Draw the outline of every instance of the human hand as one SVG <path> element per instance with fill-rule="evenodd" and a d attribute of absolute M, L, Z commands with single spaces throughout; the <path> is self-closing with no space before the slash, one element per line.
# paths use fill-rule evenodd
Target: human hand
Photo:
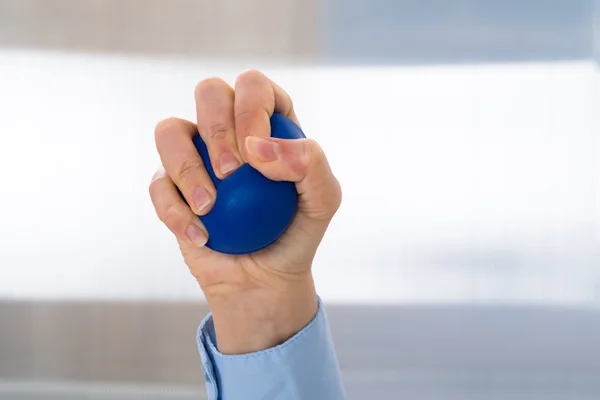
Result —
<path fill-rule="evenodd" d="M 156 144 L 163 165 L 154 176 L 150 185 L 150 195 L 159 218 L 175 235 L 186 264 L 202 289 L 212 311 L 219 352 L 227 354 L 242 354 L 269 348 L 283 342 L 307 325 L 317 312 L 318 303 L 311 271 L 312 261 L 325 232 L 341 201 L 341 189 L 319 145 L 311 139 L 286 140 L 270 138 L 270 116 L 277 111 L 299 124 L 289 95 L 260 72 L 251 69 L 238 77 L 234 89 L 221 79 L 211 78 L 200 82 L 195 89 L 197 123 L 171 118 L 161 121 L 155 129 Z M 211 209 L 217 194 L 192 140 L 198 131 L 206 144 L 215 173 L 220 180 L 229 175 L 245 161 L 270 180 L 295 182 L 299 197 L 298 210 L 286 232 L 273 244 L 258 252 L 245 255 L 229 255 L 215 252 L 206 247 L 207 233 L 198 216 L 206 215 Z M 178 187 L 188 204 L 180 198 Z"/>

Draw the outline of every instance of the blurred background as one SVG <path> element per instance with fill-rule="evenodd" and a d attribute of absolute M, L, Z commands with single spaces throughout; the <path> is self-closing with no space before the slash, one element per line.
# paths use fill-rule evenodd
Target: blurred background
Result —
<path fill-rule="evenodd" d="M 600 0 L 141 0 L 0 0 L 0 359 L 0 399 L 204 399 L 202 368 L 195 344 L 196 328 L 207 311 L 202 294 L 184 265 L 173 237 L 156 219 L 146 188 L 160 163 L 153 142 L 154 124 L 168 115 L 195 119 L 193 92 L 196 82 L 215 74 L 231 82 L 247 68 L 259 68 L 291 93 L 306 134 L 321 143 L 344 187 L 344 203 L 319 252 L 314 267 L 319 292 L 326 302 L 349 399 L 600 399 L 600 9 Z"/>

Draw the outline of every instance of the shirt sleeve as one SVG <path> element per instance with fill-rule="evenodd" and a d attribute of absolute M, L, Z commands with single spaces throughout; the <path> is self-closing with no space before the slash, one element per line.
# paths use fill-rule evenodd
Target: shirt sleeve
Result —
<path fill-rule="evenodd" d="M 322 302 L 319 299 L 319 308 L 316 316 L 307 326 L 283 344 L 258 352 L 240 355 L 224 355 L 217 350 L 212 316 L 210 313 L 203 321 L 198 330 L 198 345 L 204 369 L 207 391 L 209 400 L 253 400 L 257 399 L 316 400 L 341 400 L 345 399 L 338 363 L 332 341 L 328 323 Z"/>

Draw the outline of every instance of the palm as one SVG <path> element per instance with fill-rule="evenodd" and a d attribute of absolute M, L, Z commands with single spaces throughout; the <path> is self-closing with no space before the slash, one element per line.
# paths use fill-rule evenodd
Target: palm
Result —
<path fill-rule="evenodd" d="M 180 242 L 180 248 L 185 260 L 192 274 L 198 281 L 203 288 L 213 287 L 220 284 L 232 284 L 250 281 L 260 281 L 262 276 L 266 273 L 285 274 L 297 274 L 302 273 L 309 269 L 317 247 L 322 235 L 314 237 L 306 233 L 304 217 L 297 215 L 292 222 L 290 226 L 276 242 L 264 249 L 254 253 L 243 255 L 230 255 L 217 252 L 206 248 L 196 248 Z M 297 245 L 304 242 L 304 246 Z"/>

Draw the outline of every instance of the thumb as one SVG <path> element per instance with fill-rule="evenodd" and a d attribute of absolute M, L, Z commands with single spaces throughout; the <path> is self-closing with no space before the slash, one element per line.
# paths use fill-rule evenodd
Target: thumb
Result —
<path fill-rule="evenodd" d="M 310 139 L 284 139 L 250 136 L 245 139 L 244 152 L 249 164 L 271 180 L 295 182 L 299 197 L 299 213 L 310 219 L 318 221 L 324 221 L 326 226 L 340 206 L 341 200 L 341 190 L 339 182 L 333 174 L 325 155 L 320 146 L 314 141 Z"/>

